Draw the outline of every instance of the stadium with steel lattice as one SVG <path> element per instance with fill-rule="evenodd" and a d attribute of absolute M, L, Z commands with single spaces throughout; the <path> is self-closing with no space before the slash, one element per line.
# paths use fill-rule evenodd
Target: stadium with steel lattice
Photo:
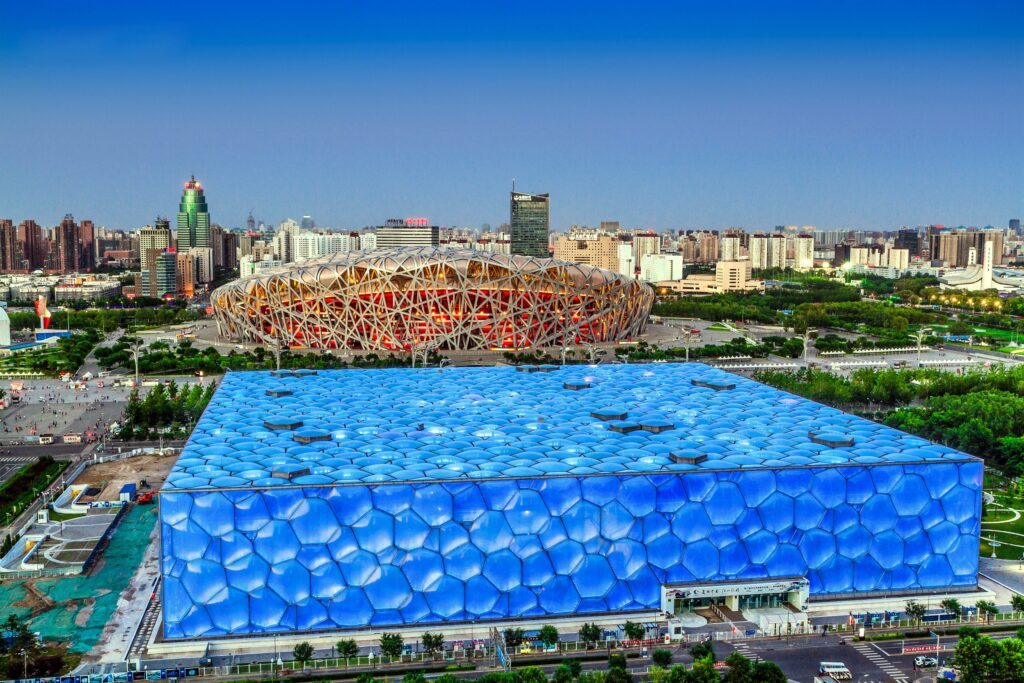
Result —
<path fill-rule="evenodd" d="M 292 347 L 382 350 L 424 348 L 443 350 L 501 349 L 560 346 L 568 343 L 621 341 L 642 332 L 653 301 L 653 289 L 626 276 L 590 266 L 548 259 L 439 248 L 397 248 L 375 251 L 342 253 L 239 279 L 212 292 L 212 304 L 220 335 L 265 344 L 282 344 Z"/>

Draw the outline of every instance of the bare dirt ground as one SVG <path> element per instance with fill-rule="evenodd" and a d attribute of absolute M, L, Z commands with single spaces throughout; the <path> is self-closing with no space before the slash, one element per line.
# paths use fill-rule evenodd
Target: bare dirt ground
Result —
<path fill-rule="evenodd" d="M 100 493 L 93 499 L 104 501 L 116 501 L 121 487 L 127 483 L 137 484 L 144 479 L 151 487 L 153 491 L 159 490 L 177 459 L 177 455 L 145 455 L 120 460 L 96 464 L 89 467 L 76 480 L 75 484 L 86 484 L 100 488 Z"/>

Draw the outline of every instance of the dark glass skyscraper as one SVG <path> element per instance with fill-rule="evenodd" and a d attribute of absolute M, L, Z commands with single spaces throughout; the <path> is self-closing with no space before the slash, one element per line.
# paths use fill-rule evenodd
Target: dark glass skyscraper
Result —
<path fill-rule="evenodd" d="M 549 257 L 548 243 L 549 235 L 549 194 L 527 194 L 512 191 L 510 199 L 510 210 L 511 254 L 539 257 Z"/>
<path fill-rule="evenodd" d="M 191 180 L 185 184 L 179 208 L 177 219 L 177 246 L 179 250 L 186 251 L 194 247 L 210 247 L 210 221 L 208 209 L 202 185 L 192 176 Z"/>

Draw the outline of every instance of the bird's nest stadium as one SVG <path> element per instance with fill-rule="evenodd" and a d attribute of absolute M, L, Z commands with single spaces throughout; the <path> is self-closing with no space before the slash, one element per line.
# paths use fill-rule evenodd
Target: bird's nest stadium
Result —
<path fill-rule="evenodd" d="M 212 304 L 220 335 L 253 342 L 301 348 L 387 350 L 410 349 L 466 350 L 556 347 L 569 343 L 622 341 L 642 332 L 654 298 L 651 287 L 626 276 L 591 266 L 546 259 L 437 248 L 397 248 L 364 252 L 349 252 L 295 264 L 274 271 L 245 277 L 214 290 Z"/>

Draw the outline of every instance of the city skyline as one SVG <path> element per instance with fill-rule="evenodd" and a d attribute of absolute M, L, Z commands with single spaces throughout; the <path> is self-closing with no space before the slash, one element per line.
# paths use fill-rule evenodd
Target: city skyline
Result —
<path fill-rule="evenodd" d="M 854 12 L 800 1 L 768 9 L 754 5 L 645 7 L 622 14 L 610 3 L 481 7 L 459 2 L 435 9 L 400 3 L 387 16 L 378 8 L 301 8 L 282 17 L 267 3 L 252 3 L 243 16 L 225 8 L 207 7 L 201 21 L 190 21 L 177 10 L 112 3 L 86 10 L 67 7 L 55 18 L 23 5 L 8 8 L 0 42 L 0 85 L 19 106 L 9 108 L 0 138 L 9 160 L 0 185 L 0 214 L 54 224 L 68 211 L 120 228 L 146 225 L 154 211 L 173 213 L 168 189 L 194 173 L 217 197 L 212 221 L 240 226 L 251 208 L 266 217 L 286 217 L 299 205 L 328 225 L 371 225 L 393 215 L 435 215 L 456 226 L 507 222 L 506 189 L 514 177 L 524 192 L 551 193 L 553 228 L 614 218 L 626 225 L 658 227 L 769 227 L 777 223 L 874 229 L 933 223 L 1000 226 L 1021 213 L 1024 141 L 1020 111 L 1024 66 L 1018 41 L 1024 10 L 1012 4 L 867 3 Z M 76 102 L 74 107 L 53 106 L 58 96 Z"/>

